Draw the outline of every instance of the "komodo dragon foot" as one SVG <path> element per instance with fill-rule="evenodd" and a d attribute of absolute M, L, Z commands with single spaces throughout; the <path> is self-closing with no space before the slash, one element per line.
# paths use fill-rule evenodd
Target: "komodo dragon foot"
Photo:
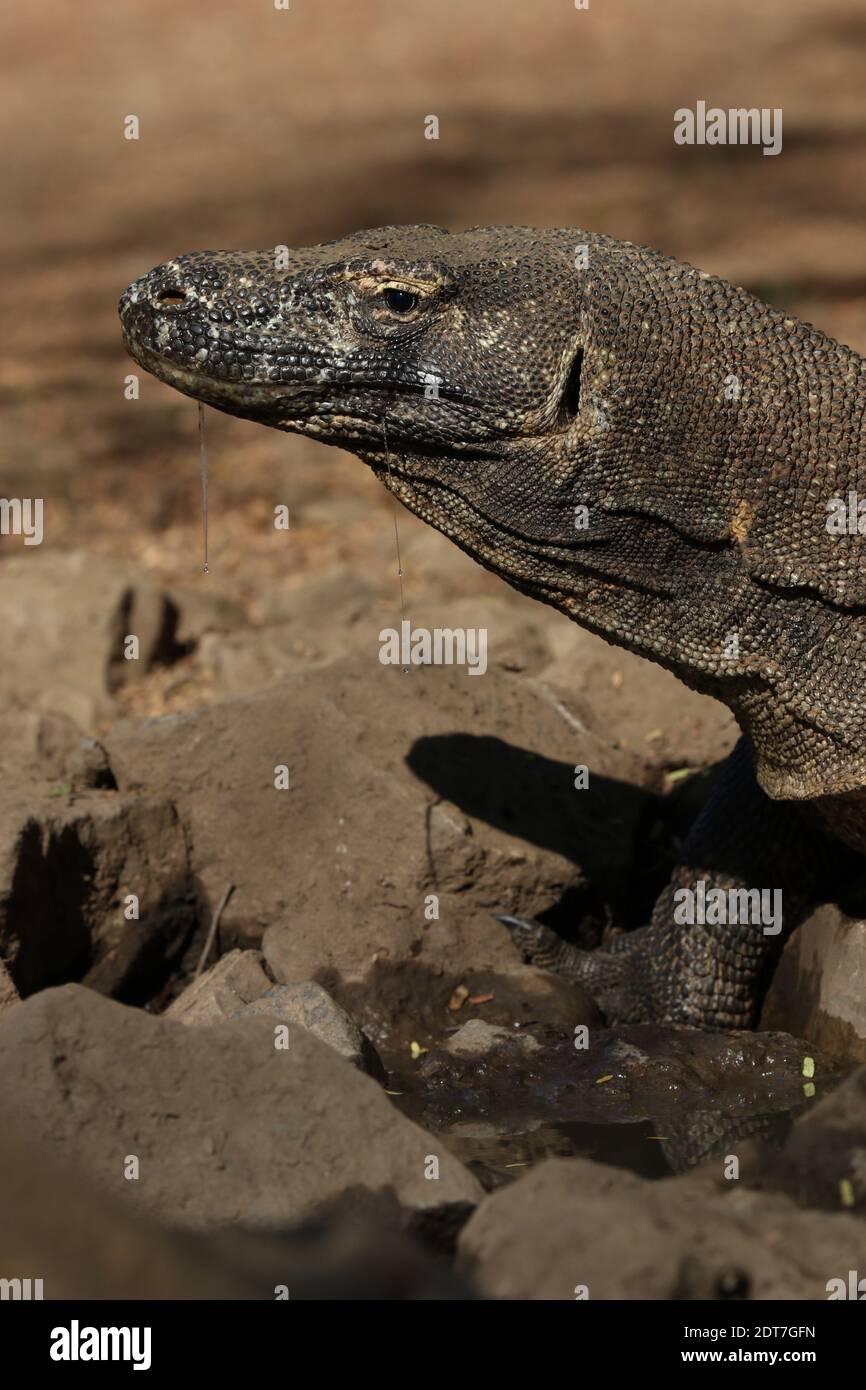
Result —
<path fill-rule="evenodd" d="M 708 1028 L 749 1028 L 755 1024 L 767 979 L 784 936 L 839 880 L 841 851 L 796 804 L 770 800 L 757 784 L 749 744 L 742 738 L 723 767 L 711 797 L 682 847 L 681 861 L 655 905 L 649 925 L 618 937 L 604 947 L 589 951 L 573 946 L 542 922 L 499 914 L 525 960 L 581 985 L 596 1000 L 608 1023 L 665 1022 Z"/>
<path fill-rule="evenodd" d="M 618 1024 L 648 1021 L 649 1015 L 641 986 L 640 941 L 650 929 L 645 928 L 616 939 L 616 946 L 588 951 L 567 942 L 548 926 L 535 920 L 494 913 L 496 920 L 505 925 L 524 961 L 582 986 L 596 1001 L 607 1019 Z"/>

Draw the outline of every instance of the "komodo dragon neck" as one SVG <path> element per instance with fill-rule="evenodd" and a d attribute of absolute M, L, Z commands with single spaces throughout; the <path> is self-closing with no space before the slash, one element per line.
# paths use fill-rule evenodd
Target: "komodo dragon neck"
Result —
<path fill-rule="evenodd" d="M 581 231 L 494 227 L 454 234 L 423 226 L 362 231 L 341 241 L 297 251 L 205 252 L 178 257 L 133 284 L 120 301 L 126 346 L 143 366 L 180 390 L 227 412 L 347 448 L 364 459 L 404 504 L 501 577 L 608 639 L 664 664 L 690 685 L 727 702 L 753 740 L 760 782 L 773 798 L 808 798 L 848 792 L 866 784 L 866 574 L 859 530 L 828 531 L 833 500 L 866 495 L 866 363 L 858 354 L 725 282 L 641 247 Z"/>

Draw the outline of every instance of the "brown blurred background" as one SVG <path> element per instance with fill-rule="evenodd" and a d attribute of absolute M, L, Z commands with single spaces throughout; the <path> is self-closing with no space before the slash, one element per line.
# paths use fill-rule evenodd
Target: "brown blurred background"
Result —
<path fill-rule="evenodd" d="M 582 12 L 568 0 L 327 0 L 294 0 L 281 12 L 268 0 L 86 0 L 81 5 L 7 8 L 2 28 L 4 126 L 0 244 L 4 305 L 0 493 L 45 497 L 46 546 L 113 554 L 169 581 L 211 586 L 249 603 L 251 621 L 262 585 L 291 589 L 307 572 L 342 570 L 395 586 L 391 502 L 358 462 L 308 442 L 210 413 L 212 576 L 200 577 L 196 419 L 193 404 L 146 376 L 138 403 L 124 400 L 123 378 L 132 367 L 120 344 L 115 303 L 125 284 L 165 258 L 194 249 L 307 243 L 376 224 L 433 221 L 453 229 L 488 222 L 586 227 L 655 246 L 736 281 L 866 351 L 864 8 L 861 0 L 595 0 Z M 710 105 L 782 107 L 784 151 L 771 159 L 756 148 L 683 148 L 673 142 L 673 111 L 702 98 Z M 505 590 L 440 538 L 404 516 L 408 599 Z M 275 539 L 271 521 L 275 502 L 292 506 L 292 542 Z M 123 139 L 124 116 L 140 117 L 141 139 Z M 440 117 L 439 142 L 423 139 L 427 114 Z M 0 539 L 0 554 L 20 553 L 22 541 Z M 145 707 L 159 708 L 164 690 L 144 694 Z"/>

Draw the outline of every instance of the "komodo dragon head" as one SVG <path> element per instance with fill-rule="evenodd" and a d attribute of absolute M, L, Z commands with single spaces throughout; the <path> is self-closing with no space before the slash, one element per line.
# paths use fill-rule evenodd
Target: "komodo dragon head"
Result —
<path fill-rule="evenodd" d="M 497 227 L 452 234 L 434 226 L 384 227 L 304 250 L 194 253 L 169 261 L 135 282 L 119 301 L 125 343 L 140 365 L 177 389 L 220 410 L 348 449 L 364 460 L 405 505 L 515 587 L 557 607 L 589 629 L 667 666 L 689 684 L 726 701 L 753 738 L 761 782 L 773 796 L 809 797 L 866 783 L 866 577 L 860 533 L 827 531 L 828 506 L 858 488 L 866 502 L 866 363 L 857 354 L 725 282 L 645 249 L 582 231 Z"/>

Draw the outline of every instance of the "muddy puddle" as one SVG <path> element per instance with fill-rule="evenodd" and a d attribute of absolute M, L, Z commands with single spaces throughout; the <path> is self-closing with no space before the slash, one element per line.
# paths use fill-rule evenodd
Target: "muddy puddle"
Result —
<path fill-rule="evenodd" d="M 427 1129 L 440 1135 L 453 1153 L 470 1166 L 488 1190 L 500 1187 L 547 1157 L 584 1157 L 653 1179 L 685 1171 L 714 1158 L 725 1160 L 751 1138 L 775 1147 L 783 1145 L 795 1119 L 834 1089 L 845 1073 L 807 1044 L 781 1033 L 717 1033 L 642 1024 L 575 1037 L 545 1025 L 510 1030 L 475 1019 L 455 1031 L 410 1066 L 401 1061 L 392 1073 L 389 1087 L 395 1106 Z"/>

